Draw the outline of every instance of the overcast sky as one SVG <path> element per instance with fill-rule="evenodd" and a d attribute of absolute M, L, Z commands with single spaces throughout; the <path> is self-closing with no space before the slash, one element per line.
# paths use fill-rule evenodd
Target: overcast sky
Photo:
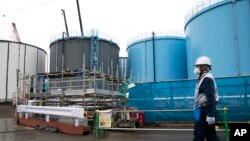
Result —
<path fill-rule="evenodd" d="M 191 8 L 201 0 L 79 0 L 82 20 L 84 30 L 98 29 L 100 32 L 108 34 L 119 40 L 120 52 L 120 56 L 127 56 L 126 52 L 127 42 L 130 38 L 138 34 L 154 31 L 165 30 L 172 30 L 183 31 L 184 25 L 184 17 Z M 80 30 L 77 9 L 76 0 L 0 0 L 0 39 L 5 40 L 12 40 L 12 29 L 11 22 L 15 22 L 21 40 L 22 42 L 41 47 L 49 53 L 49 46 L 51 37 L 56 34 L 65 31 L 65 27 L 61 9 L 65 9 L 69 31 Z"/>

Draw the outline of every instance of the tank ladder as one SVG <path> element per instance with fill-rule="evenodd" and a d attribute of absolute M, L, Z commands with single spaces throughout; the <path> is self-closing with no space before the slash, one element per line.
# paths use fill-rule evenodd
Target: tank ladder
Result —
<path fill-rule="evenodd" d="M 92 30 L 91 33 L 91 70 L 95 70 L 98 71 L 98 56 L 99 52 L 98 54 L 99 46 L 98 31 L 96 30 Z"/>

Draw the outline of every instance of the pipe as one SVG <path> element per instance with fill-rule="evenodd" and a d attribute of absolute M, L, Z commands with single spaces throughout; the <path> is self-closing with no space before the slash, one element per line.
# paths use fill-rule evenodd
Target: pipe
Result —
<path fill-rule="evenodd" d="M 6 90 L 5 101 L 7 101 L 8 93 L 8 82 L 9 68 L 9 60 L 10 54 L 9 56 L 10 48 L 10 43 L 8 43 L 7 56 L 7 60 L 6 73 Z M 18 84 L 17 87 L 18 89 Z M 17 79 L 17 81 L 18 81 L 18 80 Z"/>
<path fill-rule="evenodd" d="M 57 55 L 58 49 L 58 43 L 59 45 L 58 40 L 55 45 L 56 47 L 55 55 L 56 53 L 55 58 L 56 56 L 55 61 L 56 66 L 55 71 L 58 72 L 58 53 Z M 52 71 L 52 70 L 51 69 L 51 71 Z M 54 70 L 53 69 L 53 71 L 54 71 Z"/>
<path fill-rule="evenodd" d="M 154 83 L 156 80 L 156 74 L 155 61 L 155 34 L 156 33 L 152 32 L 152 36 L 153 48 L 153 71 Z"/>
<path fill-rule="evenodd" d="M 233 13 L 234 27 L 234 32 L 235 44 L 235 48 L 236 52 L 235 50 L 236 61 L 237 73 L 239 77 L 240 75 L 240 58 L 239 53 L 241 52 L 239 52 L 238 37 L 238 32 L 237 25 L 238 27 L 237 22 L 236 7 L 236 2 L 237 1 L 233 0 L 232 5 L 233 9 Z"/>
<path fill-rule="evenodd" d="M 27 48 L 25 43 L 24 54 L 24 63 L 23 74 L 26 74 L 26 51 L 27 53 L 26 48 Z"/>
<path fill-rule="evenodd" d="M 46 72 L 49 73 L 49 68 L 48 63 L 49 65 L 48 60 L 48 54 L 46 54 Z"/>
<path fill-rule="evenodd" d="M 173 129 L 171 128 L 172 129 L 167 128 L 169 129 L 155 128 L 112 128 L 104 127 L 100 127 L 97 129 L 112 130 L 116 130 L 131 131 L 193 131 L 193 129 Z M 226 130 L 222 129 L 216 129 L 216 131 L 224 132 Z"/>
<path fill-rule="evenodd" d="M 116 113 L 131 112 L 133 113 L 138 112 L 145 112 L 143 113 L 148 112 L 191 112 L 194 110 L 192 109 L 172 109 L 168 110 L 129 110 L 123 111 L 125 110 L 115 111 L 115 110 L 111 112 Z M 223 109 L 218 109 L 221 110 Z"/>
<path fill-rule="evenodd" d="M 81 14 L 79 5 L 79 1 L 77 0 L 76 0 L 77 4 L 78 13 L 80 26 L 81 34 L 82 38 L 84 35 L 82 25 Z"/>
<path fill-rule="evenodd" d="M 147 66 L 147 62 L 149 61 L 145 60 L 145 75 L 143 79 L 145 80 L 143 81 L 147 81 L 148 75 Z M 145 57 L 146 59 L 147 57 L 146 58 L 147 54 L 146 41 L 147 43 L 146 39 L 144 43 L 145 49 L 145 55 L 144 53 Z"/>
<path fill-rule="evenodd" d="M 38 64 L 38 56 L 39 50 L 37 48 L 37 52 L 36 63 L 36 74 L 40 73 L 39 72 L 38 67 L 39 67 Z M 19 70 L 19 69 L 18 68 L 18 70 Z"/>

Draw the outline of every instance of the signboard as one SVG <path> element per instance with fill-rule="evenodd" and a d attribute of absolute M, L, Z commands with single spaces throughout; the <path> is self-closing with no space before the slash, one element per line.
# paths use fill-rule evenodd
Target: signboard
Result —
<path fill-rule="evenodd" d="M 110 128 L 111 126 L 112 116 L 112 112 L 109 110 L 105 111 L 100 111 L 99 114 L 99 127 L 103 127 Z"/>

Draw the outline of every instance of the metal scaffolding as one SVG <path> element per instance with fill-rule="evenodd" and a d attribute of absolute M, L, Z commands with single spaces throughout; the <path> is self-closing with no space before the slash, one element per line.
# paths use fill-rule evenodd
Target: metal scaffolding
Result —
<path fill-rule="evenodd" d="M 67 107 L 79 107 L 84 108 L 89 118 L 92 118 L 93 112 L 97 109 L 101 110 L 106 109 L 113 109 L 119 108 L 119 103 L 120 99 L 119 94 L 119 89 L 120 81 L 119 79 L 107 74 L 92 72 L 87 71 L 83 69 L 84 70 L 66 71 L 51 73 L 44 73 L 30 76 L 26 75 L 20 76 L 19 82 L 19 93 L 13 94 L 14 98 L 18 98 L 18 103 L 26 104 L 29 105 L 28 101 L 33 100 L 32 105 L 46 106 Z M 16 99 L 12 101 L 17 101 Z"/>

